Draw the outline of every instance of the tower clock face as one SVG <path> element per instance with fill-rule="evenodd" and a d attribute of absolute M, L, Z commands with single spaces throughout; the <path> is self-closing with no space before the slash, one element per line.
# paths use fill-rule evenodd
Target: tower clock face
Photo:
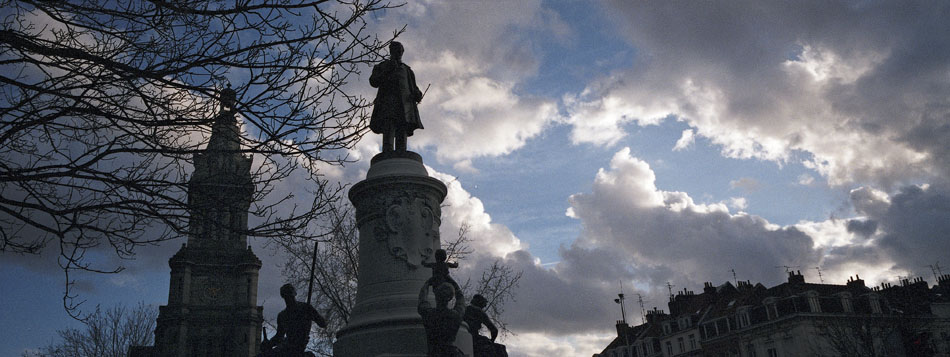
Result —
<path fill-rule="evenodd" d="M 217 283 L 212 282 L 205 290 L 205 300 L 210 304 L 214 304 L 218 302 L 223 294 L 222 289 Z"/>
<path fill-rule="evenodd" d="M 202 304 L 211 305 L 219 305 L 224 303 L 227 290 L 227 286 L 226 279 L 220 275 L 211 275 L 206 277 L 202 277 L 202 283 L 199 291 L 200 300 Z"/>

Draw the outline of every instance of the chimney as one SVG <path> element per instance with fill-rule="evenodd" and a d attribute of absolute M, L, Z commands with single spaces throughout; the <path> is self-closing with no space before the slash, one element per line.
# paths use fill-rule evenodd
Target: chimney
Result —
<path fill-rule="evenodd" d="M 860 279 L 858 274 L 857 276 L 857 273 L 854 278 L 849 278 L 848 282 L 847 282 L 846 286 L 853 289 L 862 289 L 862 291 L 865 287 L 865 284 L 864 280 Z"/>
<path fill-rule="evenodd" d="M 804 276 L 799 271 L 795 272 L 789 272 L 788 281 L 789 284 L 805 284 Z"/>
<path fill-rule="evenodd" d="M 710 282 L 704 282 L 704 286 L 703 293 L 711 294 L 715 294 L 716 292 L 716 287 Z"/>
<path fill-rule="evenodd" d="M 623 339 L 625 338 L 625 332 L 629 327 L 626 323 L 626 322 L 622 320 L 618 320 L 616 323 L 616 329 L 618 338 Z"/>
<path fill-rule="evenodd" d="M 647 323 L 652 324 L 657 323 L 657 319 L 661 316 L 666 314 L 663 310 L 659 310 L 656 306 L 652 310 L 648 311 L 647 312 Z"/>

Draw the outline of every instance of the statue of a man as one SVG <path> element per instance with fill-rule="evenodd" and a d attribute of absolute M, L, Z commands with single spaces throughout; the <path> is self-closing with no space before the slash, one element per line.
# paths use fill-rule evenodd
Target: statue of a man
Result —
<path fill-rule="evenodd" d="M 316 322 L 321 328 L 325 328 L 327 324 L 324 318 L 310 305 L 304 302 L 299 302 L 295 300 L 296 290 L 291 284 L 285 284 L 280 289 L 280 295 L 286 303 L 286 308 L 278 314 L 277 323 L 277 334 L 269 340 L 262 341 L 262 352 L 260 356 L 267 357 L 297 357 L 306 356 L 305 350 L 309 341 L 311 323 Z"/>
<path fill-rule="evenodd" d="M 407 136 L 412 136 L 414 129 L 424 129 L 417 108 L 417 103 L 421 102 L 423 94 L 416 85 L 414 74 L 409 66 L 400 61 L 404 50 L 401 43 L 393 41 L 389 44 L 390 58 L 374 66 L 370 79 L 370 83 L 373 87 L 378 89 L 374 104 L 370 125 L 372 132 L 383 135 L 383 152 L 396 151 L 406 151 L 407 145 Z"/>
<path fill-rule="evenodd" d="M 427 297 L 430 284 L 424 284 L 419 293 L 419 299 L 418 312 L 422 318 L 427 337 L 428 357 L 457 357 L 464 356 L 460 350 L 453 344 L 457 333 L 461 325 L 465 304 L 464 296 L 458 286 L 446 282 L 439 285 L 433 289 L 436 303 L 436 308 L 430 307 Z M 455 304 L 451 310 L 448 306 L 454 294 Z"/>

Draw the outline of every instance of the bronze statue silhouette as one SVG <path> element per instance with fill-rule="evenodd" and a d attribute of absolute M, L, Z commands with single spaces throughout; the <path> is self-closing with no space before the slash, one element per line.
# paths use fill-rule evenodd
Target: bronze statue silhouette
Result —
<path fill-rule="evenodd" d="M 409 66 L 401 62 L 404 47 L 401 43 L 393 41 L 389 44 L 390 58 L 374 66 L 369 80 L 372 87 L 379 88 L 375 99 L 370 124 L 372 132 L 383 135 L 383 152 L 398 151 L 406 152 L 407 144 L 407 137 L 413 135 L 414 129 L 423 129 L 416 103 L 422 102 L 423 94 L 417 87 L 414 74 Z"/>
<path fill-rule="evenodd" d="M 436 308 L 430 307 L 427 297 L 430 284 L 426 283 L 420 290 L 419 297 L 418 313 L 421 315 L 427 338 L 427 356 L 432 357 L 459 357 L 465 355 L 453 343 L 460 327 L 465 306 L 464 296 L 458 287 L 448 283 L 442 283 L 433 289 L 436 303 Z M 454 307 L 450 309 L 448 304 L 454 295 L 455 301 Z"/>
<path fill-rule="evenodd" d="M 261 357 L 293 357 L 314 356 L 305 350 L 309 342 L 311 323 L 316 322 L 322 329 L 327 326 L 325 319 L 308 303 L 295 301 L 296 289 L 290 284 L 285 284 L 280 289 L 280 295 L 286 303 L 286 308 L 278 314 L 277 323 L 277 332 L 275 336 L 268 340 L 265 333 L 264 339 L 261 344 Z"/>
<path fill-rule="evenodd" d="M 473 340 L 473 347 L 474 357 L 502 357 L 507 355 L 505 346 L 495 343 L 498 334 L 498 330 L 484 310 L 487 306 L 487 299 L 479 294 L 475 294 L 471 300 L 471 304 L 467 306 L 463 318 L 467 325 Z M 489 330 L 491 337 L 489 338 L 478 334 L 483 324 Z"/>
<path fill-rule="evenodd" d="M 458 268 L 458 262 L 447 262 L 447 252 L 443 249 L 437 249 L 434 254 L 435 262 L 430 263 L 428 262 L 422 262 L 423 267 L 432 268 L 432 277 L 426 282 L 433 288 L 435 288 L 442 284 L 447 282 L 457 289 L 458 289 L 458 284 L 449 276 L 449 268 Z"/>

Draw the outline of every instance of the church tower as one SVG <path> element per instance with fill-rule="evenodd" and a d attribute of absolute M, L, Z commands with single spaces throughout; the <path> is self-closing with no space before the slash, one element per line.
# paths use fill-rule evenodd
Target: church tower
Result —
<path fill-rule="evenodd" d="M 194 157 L 194 172 L 188 184 L 189 222 L 188 242 L 169 260 L 171 275 L 167 306 L 161 306 L 155 333 L 155 352 L 160 356 L 256 356 L 259 349 L 262 321 L 262 307 L 257 305 L 258 276 L 261 263 L 247 244 L 247 217 L 254 190 L 251 173 L 252 159 L 241 154 L 239 129 L 235 116 L 236 94 L 230 87 L 221 92 L 221 109 L 213 124 L 211 138 L 205 150 Z"/>

